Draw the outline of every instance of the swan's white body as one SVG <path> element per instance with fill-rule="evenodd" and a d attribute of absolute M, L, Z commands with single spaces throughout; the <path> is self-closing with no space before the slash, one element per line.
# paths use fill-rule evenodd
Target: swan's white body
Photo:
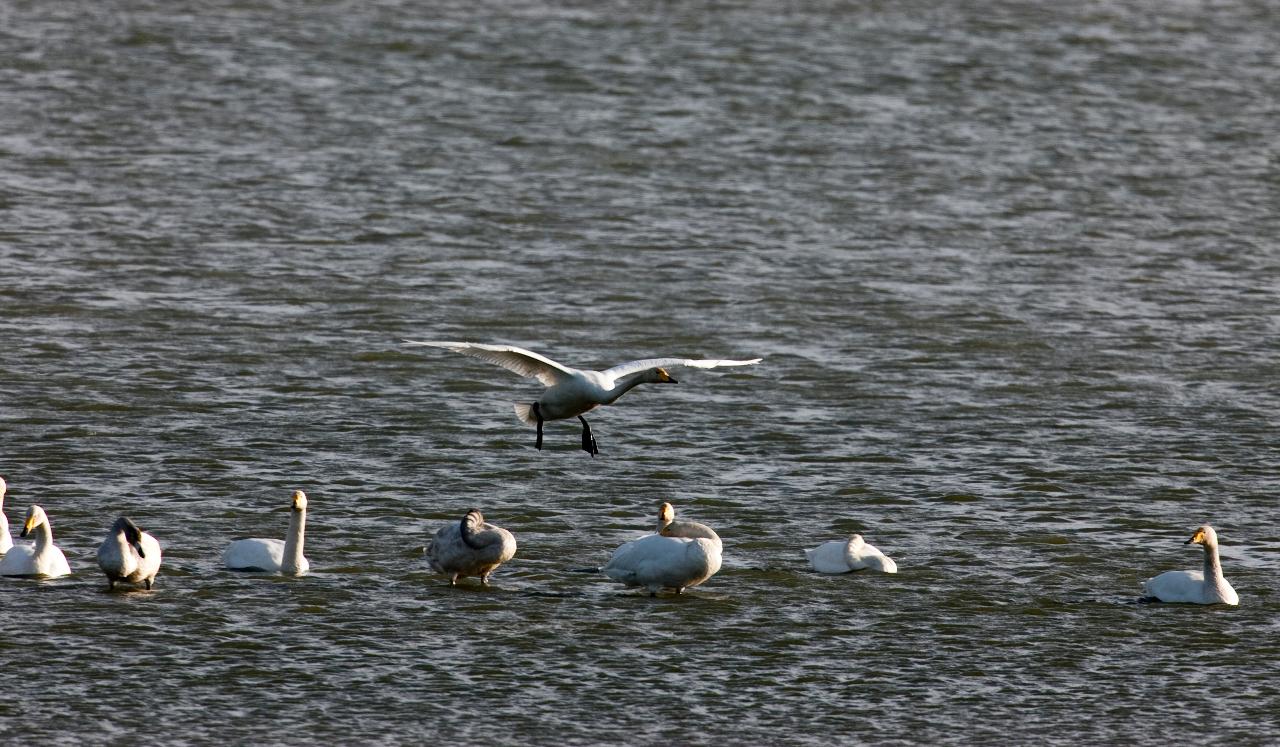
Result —
<path fill-rule="evenodd" d="M 226 568 L 234 570 L 275 572 L 291 575 L 304 575 L 309 569 L 309 562 L 303 554 L 307 501 L 305 493 L 298 489 L 292 496 L 289 530 L 285 540 L 262 538 L 242 539 L 231 542 L 224 552 L 223 558 Z"/>
<path fill-rule="evenodd" d="M 897 564 L 872 545 L 866 543 L 860 534 L 855 534 L 846 540 L 833 540 L 822 544 L 815 548 L 803 550 L 815 572 L 827 574 L 839 574 L 868 569 L 888 573 L 897 573 Z"/>
<path fill-rule="evenodd" d="M 665 369 L 671 367 L 709 368 L 754 365 L 762 359 L 736 360 L 661 358 L 638 360 L 618 365 L 603 371 L 584 370 L 567 367 L 531 351 L 513 346 L 460 342 L 420 341 L 404 341 L 408 345 L 439 347 L 490 362 L 525 377 L 538 379 L 547 389 L 536 402 L 514 404 L 515 411 L 520 420 L 539 429 L 537 447 L 541 448 L 541 421 L 580 417 L 584 426 L 582 448 L 593 454 L 598 453 L 583 414 L 599 406 L 610 404 L 640 383 L 677 383 Z"/>
<path fill-rule="evenodd" d="M 674 589 L 678 593 L 705 582 L 720 569 L 722 562 L 722 541 L 715 531 L 698 522 L 674 521 L 674 510 L 669 503 L 663 503 L 660 512 L 658 532 L 626 543 L 617 548 L 602 571 L 608 577 L 625 585 L 646 588 L 652 596 L 664 589 Z"/>
<path fill-rule="evenodd" d="M 483 584 L 487 585 L 490 574 L 503 563 L 511 559 L 516 552 L 517 542 L 509 530 L 485 522 L 480 510 L 471 509 L 460 522 L 451 523 L 438 530 L 427 548 L 428 563 L 435 572 L 449 575 L 451 585 L 456 583 L 459 577 L 475 576 L 480 578 Z"/>
<path fill-rule="evenodd" d="M 1215 530 L 1210 525 L 1202 525 L 1185 544 L 1202 544 L 1204 556 L 1203 570 L 1169 571 L 1158 575 L 1144 582 L 1143 588 L 1145 596 L 1171 603 L 1217 604 L 1238 605 L 1239 601 L 1238 594 L 1223 576 L 1218 549 L 1218 542 Z"/>
<path fill-rule="evenodd" d="M 54 543 L 50 522 L 43 509 L 37 505 L 32 505 L 29 509 L 20 538 L 24 538 L 35 532 L 35 544 L 21 543 L 15 544 L 0 561 L 0 576 L 35 576 L 52 578 L 67 575 L 71 572 L 64 554 Z"/>
<path fill-rule="evenodd" d="M 12 548 L 13 543 L 7 518 L 3 510 L 4 497 L 7 490 L 7 484 L 4 479 L 0 476 L 0 556 L 6 553 Z"/>
<path fill-rule="evenodd" d="M 141 584 L 147 589 L 151 589 L 161 564 L 162 553 L 158 541 L 150 534 L 142 531 L 130 520 L 125 517 L 118 517 L 97 552 L 98 564 L 108 578 L 110 589 L 118 582 Z"/>

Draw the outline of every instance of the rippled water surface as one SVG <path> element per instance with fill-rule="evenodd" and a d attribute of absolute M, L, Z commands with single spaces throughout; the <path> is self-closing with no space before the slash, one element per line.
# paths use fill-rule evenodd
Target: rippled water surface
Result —
<path fill-rule="evenodd" d="M 0 652 L 11 686 L 0 705 L 6 736 L 52 743 L 763 743 L 1275 743 L 1280 741 L 1277 418 L 1280 407 L 1280 182 L 1276 172 L 1280 34 L 1275 3 L 791 3 L 244 2 L 0 2 L 0 458 L 11 524 L 41 503 L 75 572 L 62 580 L 0 582 Z M 766 359 L 755 368 L 681 372 L 679 387 L 642 387 L 591 417 L 602 455 L 580 452 L 576 422 L 550 422 L 543 452 L 509 409 L 541 388 L 478 360 L 398 343 L 413 338 L 508 342 L 592 369 L 651 355 Z M 586 571 L 651 524 L 663 499 L 725 537 L 724 570 L 686 595 L 648 598 Z M 432 531 L 474 506 L 516 534 L 521 549 L 487 589 L 431 575 L 420 552 Z M 1199 567 L 1200 550 L 1181 544 L 1205 520 L 1217 526 L 1238 609 L 1135 604 L 1142 580 L 1163 570 Z M 283 535 L 293 489 L 309 493 L 308 575 L 294 580 L 223 572 L 219 552 L 234 537 Z M 107 593 L 93 555 L 112 519 L 125 512 L 162 541 L 166 559 L 154 592 Z M 857 531 L 899 561 L 899 575 L 820 576 L 807 571 L 800 549 Z"/>

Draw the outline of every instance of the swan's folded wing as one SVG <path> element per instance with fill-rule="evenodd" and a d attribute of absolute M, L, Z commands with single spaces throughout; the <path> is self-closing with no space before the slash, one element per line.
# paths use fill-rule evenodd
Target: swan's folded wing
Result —
<path fill-rule="evenodd" d="M 521 376 L 537 379 L 546 386 L 550 387 L 570 377 L 569 369 L 541 355 L 519 347 L 465 342 L 404 340 L 404 345 L 439 347 L 486 361 L 500 366 Z"/>
<path fill-rule="evenodd" d="M 617 365 L 602 372 L 604 376 L 614 379 L 644 370 L 655 368 L 676 367 L 709 368 L 753 365 L 758 363 L 763 359 L 739 360 L 696 359 L 666 358 L 653 358 L 633 361 Z"/>

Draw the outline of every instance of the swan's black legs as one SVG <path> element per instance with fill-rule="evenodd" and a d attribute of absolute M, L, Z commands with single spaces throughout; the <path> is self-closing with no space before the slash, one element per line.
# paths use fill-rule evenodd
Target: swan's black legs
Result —
<path fill-rule="evenodd" d="M 580 415 L 579 418 L 583 425 L 581 448 L 586 451 L 594 457 L 599 451 L 589 425 L 585 418 Z"/>
<path fill-rule="evenodd" d="M 543 426 L 544 420 L 541 415 L 539 403 L 535 402 L 532 406 L 532 411 L 536 418 L 537 428 L 536 449 L 541 450 L 543 442 Z"/>

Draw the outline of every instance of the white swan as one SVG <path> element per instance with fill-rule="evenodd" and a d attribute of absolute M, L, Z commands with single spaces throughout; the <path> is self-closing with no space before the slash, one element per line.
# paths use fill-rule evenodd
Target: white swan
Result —
<path fill-rule="evenodd" d="M 608 577 L 629 586 L 644 587 L 653 595 L 666 588 L 675 589 L 678 593 L 706 581 L 720 569 L 722 561 L 722 542 L 716 532 L 701 523 L 674 520 L 674 510 L 670 503 L 663 503 L 660 508 L 657 532 L 626 543 L 617 548 L 608 562 L 601 570 Z"/>
<path fill-rule="evenodd" d="M 303 554 L 304 537 L 307 507 L 307 497 L 301 489 L 293 492 L 288 533 L 285 540 L 256 538 L 236 540 L 230 543 L 224 552 L 223 558 L 226 568 L 234 570 L 277 572 L 292 575 L 302 575 L 308 572 L 309 562 Z"/>
<path fill-rule="evenodd" d="M 582 370 L 566 367 L 534 352 L 519 347 L 462 342 L 406 341 L 406 345 L 439 347 L 494 363 L 522 376 L 537 379 L 548 388 L 537 401 L 529 404 L 518 403 L 513 406 L 520 420 L 537 428 L 536 448 L 542 449 L 543 421 L 578 417 L 583 426 L 581 448 L 593 456 L 599 452 L 589 425 L 582 414 L 598 406 L 612 403 L 636 385 L 643 383 L 677 383 L 665 369 L 676 366 L 699 368 L 753 365 L 762 359 L 736 360 L 661 358 L 639 360 L 621 364 L 603 371 Z"/>
<path fill-rule="evenodd" d="M 13 543 L 7 518 L 3 510 L 3 505 L 5 494 L 7 491 L 7 484 L 4 479 L 0 476 L 0 556 L 6 553 L 12 548 Z"/>
<path fill-rule="evenodd" d="M 70 574 L 70 569 L 64 554 L 54 543 L 50 522 L 44 510 L 39 505 L 32 505 L 29 509 L 20 538 L 25 538 L 34 532 L 36 536 L 34 544 L 23 543 L 15 544 L 0 561 L 0 576 L 29 576 L 56 577 Z"/>
<path fill-rule="evenodd" d="M 1198 528 L 1192 537 L 1183 544 L 1202 544 L 1204 556 L 1203 570 L 1173 571 L 1162 573 L 1144 582 L 1143 589 L 1146 597 L 1157 599 L 1162 602 L 1181 603 L 1238 605 L 1239 601 L 1238 595 L 1223 575 L 1219 557 L 1217 536 L 1214 529 L 1207 524 Z"/>
<path fill-rule="evenodd" d="M 485 522 L 482 513 L 477 509 L 471 509 L 461 521 L 449 524 L 438 530 L 427 548 L 428 563 L 435 572 L 449 575 L 451 586 L 461 577 L 476 576 L 487 586 L 490 574 L 503 563 L 511 559 L 516 552 L 517 544 L 513 535 L 508 530 Z"/>
<path fill-rule="evenodd" d="M 98 564 L 108 578 L 110 590 L 117 582 L 140 583 L 147 589 L 151 589 L 160 566 L 162 554 L 158 541 L 148 533 L 144 532 L 126 517 L 121 516 L 115 521 L 97 552 Z"/>
<path fill-rule="evenodd" d="M 839 574 L 867 569 L 889 573 L 897 573 L 897 564 L 872 545 L 866 543 L 860 534 L 855 534 L 846 540 L 834 540 L 824 543 L 813 549 L 805 549 L 804 554 L 816 572 L 827 574 Z"/>

